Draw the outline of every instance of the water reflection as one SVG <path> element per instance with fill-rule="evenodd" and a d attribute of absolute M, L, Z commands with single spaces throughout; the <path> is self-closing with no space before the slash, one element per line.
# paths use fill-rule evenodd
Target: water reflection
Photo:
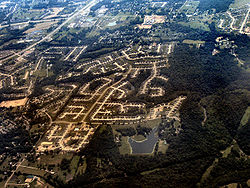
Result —
<path fill-rule="evenodd" d="M 150 133 L 151 134 L 147 135 L 146 139 L 142 141 L 136 141 L 130 137 L 129 137 L 128 141 L 132 149 L 132 154 L 139 154 L 152 153 L 154 150 L 155 144 L 157 143 L 158 139 L 158 134 L 156 134 L 156 133 L 158 129 L 156 126 Z"/>

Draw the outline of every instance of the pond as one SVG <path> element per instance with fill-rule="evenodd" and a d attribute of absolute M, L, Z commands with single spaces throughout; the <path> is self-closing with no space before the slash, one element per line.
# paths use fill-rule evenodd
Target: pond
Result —
<path fill-rule="evenodd" d="M 147 135 L 146 139 L 142 141 L 136 141 L 130 137 L 129 137 L 128 141 L 132 149 L 132 154 L 149 154 L 153 152 L 156 144 L 158 140 L 158 135 L 156 133 L 158 129 L 156 126 L 150 133 L 151 134 Z"/>
<path fill-rule="evenodd" d="M 110 22 L 107 26 L 115 26 L 117 24 L 116 21 L 112 21 L 114 22 Z"/>
<path fill-rule="evenodd" d="M 87 18 L 86 21 L 91 22 L 95 19 L 93 18 Z"/>

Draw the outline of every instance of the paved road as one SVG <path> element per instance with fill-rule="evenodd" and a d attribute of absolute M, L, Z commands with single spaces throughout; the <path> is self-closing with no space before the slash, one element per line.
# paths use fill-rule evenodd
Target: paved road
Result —
<path fill-rule="evenodd" d="M 17 173 L 17 169 L 18 170 L 20 166 L 24 166 L 22 164 L 25 160 L 25 156 L 21 157 L 21 158 L 17 163 L 16 169 L 13 171 L 11 175 L 7 180 L 4 185 L 4 188 L 8 187 L 6 186 L 9 185 L 9 182 L 15 173 L 16 171 Z M 52 119 L 50 115 L 46 112 L 43 112 L 49 117 L 50 121 L 49 128 L 52 124 Z M 37 146 L 43 136 L 41 136 L 34 146 L 34 147 L 38 147 Z"/>
<path fill-rule="evenodd" d="M 227 13 L 230 17 L 232 20 L 230 24 L 230 28 L 233 30 L 235 30 L 235 28 L 233 26 L 235 22 L 235 18 L 232 16 L 231 12 L 228 11 Z"/>
<path fill-rule="evenodd" d="M 4 19 L 6 19 L 12 14 L 15 12 L 18 6 L 18 4 L 16 4 L 13 10 L 8 14 L 6 16 Z"/>
<path fill-rule="evenodd" d="M 5 28 L 11 26 L 15 26 L 24 25 L 32 23 L 39 23 L 50 22 L 59 21 L 67 18 L 56 18 L 54 19 L 48 19 L 36 20 L 32 20 L 24 22 L 15 23 L 2 25 L 0 23 L 0 29 Z"/>
<path fill-rule="evenodd" d="M 249 8 L 247 13 L 242 24 L 240 28 L 240 32 L 239 30 L 240 33 L 245 33 L 242 31 L 248 19 L 249 14 L 250 12 L 250 8 Z"/>
<path fill-rule="evenodd" d="M 128 70 L 123 76 L 121 79 L 105 89 L 99 97 L 91 107 L 85 115 L 82 120 L 83 123 L 87 118 L 89 115 L 93 110 L 105 94 L 110 88 L 114 87 L 125 79 L 126 79 L 128 75 L 131 71 L 132 67 L 130 66 Z"/>
<path fill-rule="evenodd" d="M 86 12 L 99 1 L 97 0 L 91 0 L 88 4 L 71 16 L 64 22 L 60 25 L 54 30 L 45 37 L 37 42 L 35 43 L 23 50 L 0 61 L 1 62 L 8 60 L 15 57 L 16 55 L 20 55 L 21 58 L 25 52 L 33 48 L 39 44 L 45 41 L 51 37 L 56 33 L 64 26 L 74 19 L 77 16 L 81 14 L 84 14 Z"/>
<path fill-rule="evenodd" d="M 21 165 L 25 159 L 26 158 L 22 158 L 18 161 L 16 169 L 13 171 L 11 175 L 7 180 L 4 185 L 4 188 L 6 188 L 9 182 L 15 173 Z"/>

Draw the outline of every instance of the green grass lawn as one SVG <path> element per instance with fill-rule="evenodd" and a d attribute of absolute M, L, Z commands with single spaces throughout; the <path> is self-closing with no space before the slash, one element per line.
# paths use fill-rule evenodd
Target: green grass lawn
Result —
<path fill-rule="evenodd" d="M 14 13 L 16 14 L 13 14 L 12 18 L 17 19 L 24 19 L 31 18 L 29 19 L 35 18 L 37 18 L 45 13 L 44 12 L 43 10 L 38 10 L 32 11 L 34 10 L 27 10 L 29 11 L 20 8 Z"/>
<path fill-rule="evenodd" d="M 205 44 L 205 41 L 193 40 L 184 40 L 183 43 L 188 44 Z"/>
<path fill-rule="evenodd" d="M 186 3 L 186 5 L 181 8 L 180 11 L 185 13 L 188 14 L 193 14 L 194 13 L 196 9 L 199 5 L 200 2 L 198 1 L 188 1 L 190 2 Z"/>
<path fill-rule="evenodd" d="M 163 140 L 159 140 L 158 154 L 160 152 L 164 154 L 165 154 L 169 146 L 169 144 L 165 144 Z"/>
<path fill-rule="evenodd" d="M 45 69 L 40 69 L 42 70 L 37 70 L 34 74 L 35 76 L 42 77 L 46 77 L 47 75 L 47 70 Z"/>
<path fill-rule="evenodd" d="M 80 175 L 84 174 L 87 168 L 87 162 L 85 157 L 83 163 L 83 164 L 79 166 L 78 165 L 77 172 L 77 173 L 75 174 Z"/>
<path fill-rule="evenodd" d="M 52 156 L 53 155 L 43 155 L 39 158 L 41 158 L 40 161 L 41 164 L 53 165 L 53 164 L 55 165 L 60 164 L 63 158 L 65 158 L 69 160 L 72 159 L 73 155 L 74 154 L 67 153 L 69 154 L 60 154 Z"/>
<path fill-rule="evenodd" d="M 249 0 L 234 0 L 234 4 L 233 2 L 230 6 L 230 8 L 240 8 L 240 7 L 245 5 L 249 3 Z"/>
<path fill-rule="evenodd" d="M 196 21 L 186 22 L 177 22 L 180 24 L 184 26 L 186 26 L 194 29 L 198 29 L 206 31 L 210 31 L 209 27 L 207 27 L 209 26 L 205 24 L 202 22 L 198 21 L 194 20 Z"/>
<path fill-rule="evenodd" d="M 121 147 L 119 147 L 119 150 L 120 154 L 124 155 L 125 154 L 131 154 L 131 148 L 128 142 L 128 137 L 122 137 L 121 140 Z"/>
<path fill-rule="evenodd" d="M 250 118 L 250 107 L 248 107 L 245 112 L 245 113 L 242 118 L 241 120 L 240 127 L 241 129 L 241 127 L 246 125 Z"/>
<path fill-rule="evenodd" d="M 23 174 L 27 174 L 40 176 L 44 176 L 46 173 L 46 171 L 38 169 L 33 169 L 26 167 L 22 167 L 22 166 L 18 168 L 18 171 L 22 173 Z"/>
<path fill-rule="evenodd" d="M 72 176 L 73 174 L 74 176 L 77 170 L 78 165 L 80 157 L 81 156 L 74 156 L 72 160 L 70 166 Z"/>
<path fill-rule="evenodd" d="M 146 139 L 143 135 L 136 135 L 132 137 L 134 140 L 138 141 L 142 141 Z"/>

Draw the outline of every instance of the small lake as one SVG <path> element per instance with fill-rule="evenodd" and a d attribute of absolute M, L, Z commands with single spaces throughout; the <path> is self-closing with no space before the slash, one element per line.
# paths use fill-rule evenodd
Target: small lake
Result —
<path fill-rule="evenodd" d="M 86 21 L 91 22 L 95 19 L 93 18 L 87 18 Z"/>
<path fill-rule="evenodd" d="M 157 143 L 158 139 L 158 135 L 154 133 L 156 133 L 158 129 L 157 127 L 155 128 L 154 128 L 146 138 L 144 141 L 136 141 L 130 137 L 129 136 L 128 141 L 132 149 L 132 154 L 144 154 L 148 153 L 148 154 L 153 152 L 154 150 L 155 144 Z"/>
<path fill-rule="evenodd" d="M 111 26 L 109 27 L 114 26 L 117 24 L 115 20 L 114 22 L 110 22 L 107 26 Z"/>

